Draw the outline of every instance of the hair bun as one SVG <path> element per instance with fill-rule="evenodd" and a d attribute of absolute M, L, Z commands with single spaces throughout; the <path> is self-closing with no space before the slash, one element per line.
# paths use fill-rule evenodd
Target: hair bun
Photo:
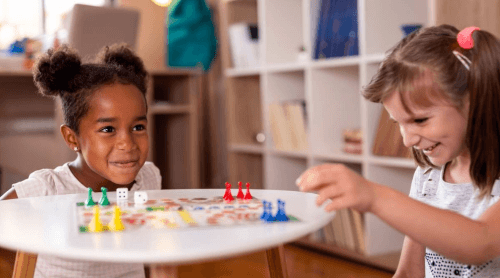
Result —
<path fill-rule="evenodd" d="M 97 61 L 95 62 L 111 65 L 120 66 L 132 72 L 142 78 L 146 77 L 147 73 L 145 69 L 144 65 L 142 61 L 126 43 L 122 43 L 120 44 L 112 44 L 114 45 L 104 47 L 97 56 Z"/>
<path fill-rule="evenodd" d="M 81 61 L 75 50 L 65 45 L 56 50 L 50 49 L 44 54 L 38 58 L 33 68 L 34 81 L 42 95 L 55 95 L 63 91 L 67 91 L 72 92 L 72 82 L 68 82 L 73 79 L 79 73 L 81 65 Z"/>

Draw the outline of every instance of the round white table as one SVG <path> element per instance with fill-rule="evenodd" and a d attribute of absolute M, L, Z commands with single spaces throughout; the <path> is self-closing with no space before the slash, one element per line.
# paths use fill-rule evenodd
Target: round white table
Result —
<path fill-rule="evenodd" d="M 0 247 L 35 254 L 45 254 L 74 259 L 109 262 L 132 262 L 150 264 L 174 265 L 194 263 L 236 256 L 260 250 L 270 250 L 271 254 L 279 255 L 276 250 L 285 243 L 293 241 L 321 228 L 334 218 L 335 213 L 326 213 L 323 208 L 326 204 L 320 207 L 315 204 L 317 194 L 294 191 L 260 190 L 250 190 L 253 197 L 273 203 L 273 213 L 276 213 L 278 199 L 285 201 L 285 213 L 299 218 L 300 222 L 284 222 L 262 223 L 257 225 L 207 226 L 191 228 L 169 229 L 142 229 L 119 232 L 81 233 L 78 229 L 76 214 L 76 203 L 85 201 L 87 194 L 75 194 L 50 196 L 0 201 Z M 225 189 L 187 189 L 185 190 L 166 190 L 146 191 L 149 199 L 206 198 L 224 195 Z M 116 192 L 108 192 L 108 197 L 111 202 L 116 201 Z M 93 193 L 93 200 L 98 202 L 102 193 Z M 269 260 L 271 273 L 275 265 Z M 233 196 L 237 195 L 237 189 L 232 189 Z M 129 195 L 129 201 L 133 203 L 133 196 Z"/>

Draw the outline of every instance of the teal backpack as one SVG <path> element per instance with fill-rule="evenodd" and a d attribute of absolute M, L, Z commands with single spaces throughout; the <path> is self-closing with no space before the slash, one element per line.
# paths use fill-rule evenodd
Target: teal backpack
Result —
<path fill-rule="evenodd" d="M 217 42 L 216 38 L 210 10 L 205 1 L 206 0 L 173 0 L 168 9 L 167 27 L 168 51 L 167 61 L 169 67 L 192 67 L 201 66 L 204 71 L 208 70 L 216 54 L 217 48 Z"/>

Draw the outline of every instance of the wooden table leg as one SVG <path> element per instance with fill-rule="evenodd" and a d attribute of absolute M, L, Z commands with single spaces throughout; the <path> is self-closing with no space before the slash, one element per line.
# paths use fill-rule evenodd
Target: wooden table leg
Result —
<path fill-rule="evenodd" d="M 13 278 L 32 278 L 34 275 L 36 264 L 37 258 L 37 254 L 27 253 L 19 251 L 17 251 L 16 256 L 13 273 Z"/>
<path fill-rule="evenodd" d="M 178 271 L 177 266 L 165 265 L 152 265 L 148 268 L 150 268 L 150 278 L 178 278 Z"/>
<path fill-rule="evenodd" d="M 270 274 L 270 278 L 286 278 L 288 277 L 287 272 L 285 256 L 284 250 L 284 246 L 280 244 L 280 246 L 267 250 L 266 251 L 267 258 L 269 269 Z"/>

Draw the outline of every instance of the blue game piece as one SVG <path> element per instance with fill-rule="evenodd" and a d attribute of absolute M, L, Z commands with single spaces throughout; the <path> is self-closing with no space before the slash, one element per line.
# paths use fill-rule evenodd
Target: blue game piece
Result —
<path fill-rule="evenodd" d="M 263 200 L 262 203 L 263 201 L 263 212 L 261 216 L 260 217 L 261 220 L 264 220 L 267 216 L 268 212 L 267 211 L 267 201 Z"/>
<path fill-rule="evenodd" d="M 272 214 L 272 204 L 271 202 L 267 202 L 267 214 L 263 220 L 269 222 L 273 222 L 275 221 L 275 217 Z"/>
<path fill-rule="evenodd" d="M 284 209 L 285 203 L 285 202 L 278 199 L 278 210 L 275 217 L 276 221 L 289 221 L 289 219 L 286 214 Z"/>

